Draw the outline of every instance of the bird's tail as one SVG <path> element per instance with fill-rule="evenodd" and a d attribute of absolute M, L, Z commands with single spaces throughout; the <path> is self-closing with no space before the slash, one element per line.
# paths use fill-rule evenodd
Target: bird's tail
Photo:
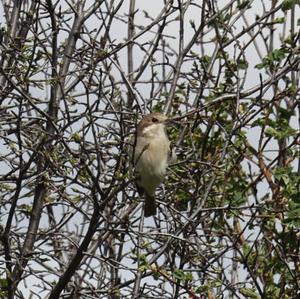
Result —
<path fill-rule="evenodd" d="M 145 198 L 144 215 L 146 217 L 155 216 L 156 214 L 156 204 L 155 197 L 147 194 L 145 194 Z"/>

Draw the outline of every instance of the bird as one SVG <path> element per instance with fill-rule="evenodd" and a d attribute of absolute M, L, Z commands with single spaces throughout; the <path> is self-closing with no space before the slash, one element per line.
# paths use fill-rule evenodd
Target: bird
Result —
<path fill-rule="evenodd" d="M 145 195 L 144 214 L 145 217 L 156 216 L 156 207 L 155 192 L 157 188 L 163 181 L 166 175 L 170 151 L 170 141 L 166 132 L 166 126 L 168 123 L 168 117 L 161 113 L 151 113 L 144 116 L 138 124 L 136 131 L 136 139 L 134 153 L 134 161 L 136 176 L 136 183 L 137 189 L 140 195 Z"/>

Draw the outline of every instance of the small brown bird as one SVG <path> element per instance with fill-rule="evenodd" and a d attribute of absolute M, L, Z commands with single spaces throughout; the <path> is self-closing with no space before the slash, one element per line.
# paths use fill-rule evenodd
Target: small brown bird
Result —
<path fill-rule="evenodd" d="M 160 113 L 154 113 L 144 116 L 143 118 L 139 123 L 137 127 L 136 138 L 136 144 L 134 154 L 135 169 L 137 173 L 137 187 L 140 194 L 145 194 L 145 200 L 144 215 L 147 217 L 156 215 L 156 211 L 155 190 L 161 183 L 165 177 L 168 164 L 168 160 L 170 152 L 170 142 L 167 135 L 166 130 L 167 117 Z"/>

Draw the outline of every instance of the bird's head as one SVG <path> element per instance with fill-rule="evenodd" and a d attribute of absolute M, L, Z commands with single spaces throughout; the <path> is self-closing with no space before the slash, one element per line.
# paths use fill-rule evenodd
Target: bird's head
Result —
<path fill-rule="evenodd" d="M 138 136 L 154 136 L 163 133 L 165 133 L 165 127 L 168 121 L 168 117 L 166 115 L 159 113 L 150 113 L 152 114 L 145 115 L 139 123 L 137 128 L 137 132 Z"/>

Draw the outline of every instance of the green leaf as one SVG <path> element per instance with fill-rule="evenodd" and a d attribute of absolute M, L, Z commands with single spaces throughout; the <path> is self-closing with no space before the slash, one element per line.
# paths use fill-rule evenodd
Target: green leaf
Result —
<path fill-rule="evenodd" d="M 231 198 L 230 202 L 231 204 L 231 205 L 235 206 L 239 206 L 245 203 L 247 199 L 247 194 L 244 193 L 246 192 L 242 192 L 236 191 L 238 192 L 235 192 Z"/>
<path fill-rule="evenodd" d="M 265 67 L 264 63 L 260 63 L 260 64 L 255 65 L 255 68 L 259 69 L 263 69 Z"/>
<path fill-rule="evenodd" d="M 256 293 L 254 289 L 250 288 L 242 288 L 239 290 L 241 294 L 245 296 L 246 298 L 250 298 L 259 299 L 259 297 Z"/>
<path fill-rule="evenodd" d="M 271 54 L 271 55 L 275 61 L 280 61 L 284 58 L 285 58 L 287 51 L 286 49 L 282 48 L 278 49 L 275 49 Z"/>
<path fill-rule="evenodd" d="M 284 223 L 288 225 L 293 228 L 299 228 L 300 224 L 300 204 L 292 201 L 290 202 L 289 203 L 289 209 L 287 213 L 286 212 L 286 216 L 283 220 L 283 224 Z"/>
<path fill-rule="evenodd" d="M 238 1 L 238 9 L 241 10 L 247 7 L 249 3 L 249 1 L 247 0 L 243 1 Z"/>
<path fill-rule="evenodd" d="M 266 57 L 264 57 L 261 63 L 256 65 L 255 68 L 260 69 L 261 69 L 267 66 L 271 66 L 275 64 L 274 63 L 282 61 L 285 58 L 288 51 L 286 48 L 278 48 L 280 49 L 276 49 L 270 53 L 268 53 Z"/>
<path fill-rule="evenodd" d="M 282 3 L 282 8 L 280 8 L 284 11 L 286 11 L 292 9 L 293 7 L 296 3 L 296 1 L 294 0 L 284 0 Z"/>
<path fill-rule="evenodd" d="M 259 118 L 254 121 L 253 122 L 251 125 L 252 129 L 254 127 L 262 127 L 266 125 L 266 120 L 263 118 Z"/>
<path fill-rule="evenodd" d="M 177 279 L 187 281 L 191 281 L 193 278 L 192 274 L 189 272 L 186 273 L 184 270 L 180 269 L 177 269 L 173 272 L 173 276 Z"/>
<path fill-rule="evenodd" d="M 0 288 L 2 289 L 3 288 L 7 288 L 8 285 L 7 280 L 6 278 L 0 278 Z"/>
<path fill-rule="evenodd" d="M 290 180 L 290 176 L 291 168 L 289 167 L 277 167 L 277 168 L 274 173 L 275 178 L 278 180 L 282 180 L 286 185 L 288 184 Z"/>
<path fill-rule="evenodd" d="M 268 127 L 265 131 L 266 135 L 270 137 L 275 137 L 273 138 L 278 139 L 280 138 L 280 134 L 276 129 L 272 127 Z"/>
<path fill-rule="evenodd" d="M 81 137 L 79 133 L 78 132 L 74 133 L 71 137 L 71 140 L 76 142 L 80 142 L 81 141 Z"/>
<path fill-rule="evenodd" d="M 285 18 L 283 17 L 279 17 L 274 19 L 274 23 L 285 23 Z"/>
<path fill-rule="evenodd" d="M 282 123 L 282 127 L 281 128 L 273 127 L 268 127 L 265 131 L 266 135 L 270 137 L 273 137 L 278 140 L 282 140 L 285 138 L 292 136 L 296 133 L 296 130 L 291 127 L 287 124 Z"/>
<path fill-rule="evenodd" d="M 0 298 L 4 298 L 3 299 L 8 297 L 8 292 L 6 291 L 8 286 L 8 283 L 6 278 L 0 278 Z"/>
<path fill-rule="evenodd" d="M 248 62 L 246 60 L 240 59 L 237 61 L 237 67 L 238 69 L 242 69 L 244 70 L 248 68 Z"/>
<path fill-rule="evenodd" d="M 200 60 L 205 66 L 208 66 L 211 61 L 211 57 L 207 55 L 205 55 L 201 57 Z"/>
<path fill-rule="evenodd" d="M 137 258 L 139 262 L 139 269 L 140 271 L 144 271 L 148 269 L 149 268 L 149 264 L 147 260 L 147 256 L 144 254 L 139 254 L 138 253 Z"/>
<path fill-rule="evenodd" d="M 278 118 L 280 119 L 282 118 L 288 121 L 289 121 L 292 116 L 295 115 L 295 111 L 292 109 L 288 109 L 281 107 L 279 107 L 278 110 Z"/>

